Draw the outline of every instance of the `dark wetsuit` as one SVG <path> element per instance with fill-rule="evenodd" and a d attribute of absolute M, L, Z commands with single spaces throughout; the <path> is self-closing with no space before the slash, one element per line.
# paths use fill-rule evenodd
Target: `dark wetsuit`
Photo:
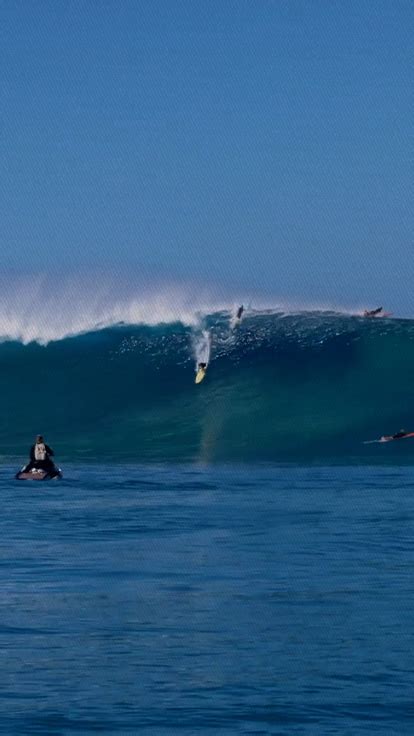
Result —
<path fill-rule="evenodd" d="M 394 438 L 392 439 L 397 439 L 405 437 L 409 433 L 405 431 L 400 431 L 396 433 L 392 436 Z"/>
<path fill-rule="evenodd" d="M 35 455 L 35 445 L 32 446 L 30 450 L 30 460 L 29 464 L 24 468 L 25 472 L 31 472 L 32 468 L 41 469 L 48 471 L 54 469 L 54 464 L 51 458 L 54 454 L 53 450 L 46 444 L 44 443 L 46 454 L 46 458 L 43 460 L 36 460 Z"/>

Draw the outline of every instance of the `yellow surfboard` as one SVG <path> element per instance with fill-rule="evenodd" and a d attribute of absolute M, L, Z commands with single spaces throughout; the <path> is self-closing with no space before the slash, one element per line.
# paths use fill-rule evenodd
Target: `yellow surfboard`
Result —
<path fill-rule="evenodd" d="M 206 368 L 199 368 L 196 375 L 195 382 L 197 384 L 198 384 L 204 379 L 206 372 Z"/>

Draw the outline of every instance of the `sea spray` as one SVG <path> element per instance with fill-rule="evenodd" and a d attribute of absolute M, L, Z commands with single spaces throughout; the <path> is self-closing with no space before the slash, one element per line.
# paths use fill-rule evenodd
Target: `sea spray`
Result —
<path fill-rule="evenodd" d="M 7 278 L 4 274 L 0 275 L 0 340 L 17 340 L 26 344 L 35 341 L 44 346 L 52 341 L 120 324 L 135 325 L 141 324 L 153 326 L 180 322 L 188 326 L 198 327 L 200 315 L 227 308 L 227 304 L 216 287 L 163 279 L 146 279 L 144 273 L 135 278 L 130 275 L 97 271 L 92 273 L 88 272 L 76 274 L 23 274 Z"/>
<path fill-rule="evenodd" d="M 47 273 L 12 273 L 0 272 L 0 340 L 17 340 L 26 344 L 35 341 L 44 346 L 53 341 L 121 324 L 154 326 L 180 323 L 198 330 L 204 315 L 212 315 L 226 311 L 226 322 L 216 326 L 222 330 L 221 340 L 229 336 L 232 316 L 245 297 L 240 290 L 227 286 L 174 279 L 164 274 L 161 276 L 148 269 L 129 269 L 117 267 L 112 271 L 97 268 L 85 269 L 78 273 L 56 269 Z M 311 308 L 306 303 L 296 304 L 281 301 L 258 294 L 253 299 L 254 309 L 248 310 L 253 317 L 256 311 L 262 314 L 264 310 L 269 314 L 296 313 Z"/>

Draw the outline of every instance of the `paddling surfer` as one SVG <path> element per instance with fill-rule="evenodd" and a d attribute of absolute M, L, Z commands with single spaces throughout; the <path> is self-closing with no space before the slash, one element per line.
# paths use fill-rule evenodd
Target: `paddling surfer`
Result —
<path fill-rule="evenodd" d="M 408 436 L 412 436 L 414 433 L 408 432 L 406 430 L 402 429 L 396 433 L 390 436 L 382 436 L 381 439 L 383 441 L 389 441 L 403 438 Z"/>

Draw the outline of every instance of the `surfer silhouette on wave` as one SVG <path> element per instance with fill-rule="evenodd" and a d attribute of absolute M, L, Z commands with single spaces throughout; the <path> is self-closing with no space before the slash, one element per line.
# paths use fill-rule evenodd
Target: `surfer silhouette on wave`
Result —
<path fill-rule="evenodd" d="M 365 310 L 363 316 L 368 318 L 373 317 L 375 317 L 381 315 L 383 312 L 383 307 L 380 307 L 373 310 Z"/>

